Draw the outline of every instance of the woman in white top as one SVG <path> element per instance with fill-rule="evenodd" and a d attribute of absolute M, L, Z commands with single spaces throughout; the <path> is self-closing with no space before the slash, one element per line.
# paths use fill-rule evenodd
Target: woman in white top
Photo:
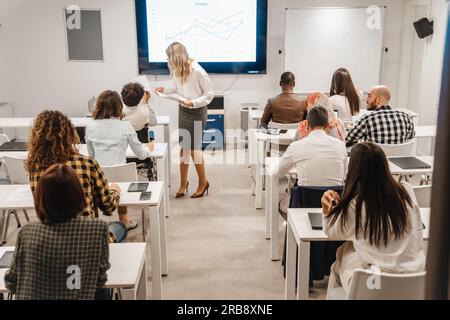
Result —
<path fill-rule="evenodd" d="M 169 46 L 166 52 L 168 57 L 168 65 L 173 78 L 173 84 L 171 88 L 157 88 L 155 91 L 165 93 L 177 93 L 188 100 L 180 104 L 179 111 L 179 122 L 181 153 L 180 171 L 181 175 L 181 184 L 178 192 L 175 198 L 182 198 L 187 190 L 189 183 L 187 178 L 191 156 L 193 160 L 199 177 L 199 185 L 197 190 L 192 196 L 192 198 L 199 198 L 204 196 L 208 191 L 210 186 L 207 179 L 202 151 L 203 137 L 203 131 L 206 125 L 207 117 L 207 107 L 215 96 L 213 86 L 210 77 L 206 72 L 199 64 L 189 57 L 188 53 L 184 45 L 176 42 Z"/>
<path fill-rule="evenodd" d="M 348 70 L 344 68 L 340 68 L 334 73 L 331 85 L 329 103 L 330 102 L 334 109 L 338 111 L 338 118 L 347 123 L 351 124 L 353 121 L 353 116 L 357 116 L 360 112 L 363 99 L 363 92 L 356 89 L 351 76 Z"/>
<path fill-rule="evenodd" d="M 151 96 L 149 92 L 145 91 L 144 87 L 139 83 L 129 83 L 123 87 L 121 94 L 122 100 L 124 104 L 124 112 L 125 116 L 123 120 L 129 121 L 136 132 L 138 136 L 139 141 L 143 143 L 149 143 L 148 132 L 148 127 L 152 127 L 157 125 L 157 121 L 155 113 L 149 104 L 149 100 Z"/>
<path fill-rule="evenodd" d="M 138 140 L 137 134 L 131 125 L 128 121 L 122 121 L 124 116 L 122 100 L 117 92 L 109 91 L 105 91 L 98 97 L 96 108 L 93 114 L 94 121 L 86 129 L 86 137 L 87 149 L 90 156 L 96 159 L 101 166 L 113 166 L 127 163 L 126 156 L 127 150 L 129 145 L 139 160 L 144 160 L 150 157 L 153 147 L 153 143 L 143 144 Z M 127 210 L 126 207 L 119 207 L 119 214 L 121 221 L 127 225 L 128 230 L 134 229 L 139 225 L 135 222 L 128 220 Z"/>
<path fill-rule="evenodd" d="M 386 156 L 380 147 L 371 143 L 362 143 L 353 147 L 345 185 L 342 198 L 336 192 L 329 191 L 324 194 L 322 201 L 324 216 L 324 231 L 330 238 L 349 241 L 338 249 L 336 256 L 336 261 L 332 267 L 328 289 L 329 291 L 336 287 L 342 287 L 347 293 L 354 269 L 367 268 L 378 271 L 392 273 L 410 273 L 423 271 L 425 267 L 425 256 L 423 248 L 423 228 L 420 213 L 414 193 L 409 184 L 395 181 L 390 171 Z"/>

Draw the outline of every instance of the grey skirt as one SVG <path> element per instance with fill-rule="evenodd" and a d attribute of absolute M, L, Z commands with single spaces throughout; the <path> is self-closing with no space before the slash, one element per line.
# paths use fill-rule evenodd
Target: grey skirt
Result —
<path fill-rule="evenodd" d="M 179 109 L 179 131 L 180 135 L 179 140 L 180 145 L 183 149 L 190 150 L 202 150 L 203 140 L 203 131 L 206 127 L 207 119 L 207 106 L 195 109 L 191 109 L 180 106 Z"/>

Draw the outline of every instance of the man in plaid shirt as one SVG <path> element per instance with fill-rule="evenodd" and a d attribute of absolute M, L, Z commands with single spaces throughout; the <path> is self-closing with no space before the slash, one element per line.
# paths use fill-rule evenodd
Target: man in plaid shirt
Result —
<path fill-rule="evenodd" d="M 377 86 L 370 90 L 367 102 L 369 111 L 372 111 L 361 118 L 353 128 L 349 130 L 346 140 L 348 147 L 360 141 L 372 142 L 379 144 L 403 144 L 415 137 L 414 125 L 409 115 L 404 112 L 393 109 L 388 105 L 391 99 L 390 89 L 386 86 Z"/>

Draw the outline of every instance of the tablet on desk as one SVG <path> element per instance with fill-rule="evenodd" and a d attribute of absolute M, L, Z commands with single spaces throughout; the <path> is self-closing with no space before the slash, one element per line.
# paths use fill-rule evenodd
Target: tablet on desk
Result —
<path fill-rule="evenodd" d="M 129 188 L 128 191 L 129 192 L 143 192 L 147 191 L 147 189 L 149 185 L 149 183 L 132 183 Z"/>
<path fill-rule="evenodd" d="M 418 159 L 414 157 L 402 157 L 400 158 L 389 158 L 389 161 L 393 163 L 399 167 L 405 170 L 422 169 L 431 169 L 431 166 Z"/>
<path fill-rule="evenodd" d="M 6 142 L 0 146 L 0 151 L 5 152 L 16 152 L 27 151 L 27 143 L 25 142 Z"/>
<path fill-rule="evenodd" d="M 315 213 L 310 212 L 308 214 L 312 229 L 315 230 L 323 230 L 323 220 L 322 213 L 318 212 L 313 212 Z"/>

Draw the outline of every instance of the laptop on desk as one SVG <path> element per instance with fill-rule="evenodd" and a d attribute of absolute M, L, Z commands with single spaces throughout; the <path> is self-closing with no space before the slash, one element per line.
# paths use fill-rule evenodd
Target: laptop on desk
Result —
<path fill-rule="evenodd" d="M 389 161 L 393 163 L 399 167 L 405 170 L 424 169 L 431 169 L 431 166 L 418 159 L 414 157 L 402 157 L 400 158 L 389 158 Z"/>
<path fill-rule="evenodd" d="M 14 152 L 27 151 L 27 143 L 25 142 L 6 142 L 0 146 L 0 151 L 3 152 Z"/>

